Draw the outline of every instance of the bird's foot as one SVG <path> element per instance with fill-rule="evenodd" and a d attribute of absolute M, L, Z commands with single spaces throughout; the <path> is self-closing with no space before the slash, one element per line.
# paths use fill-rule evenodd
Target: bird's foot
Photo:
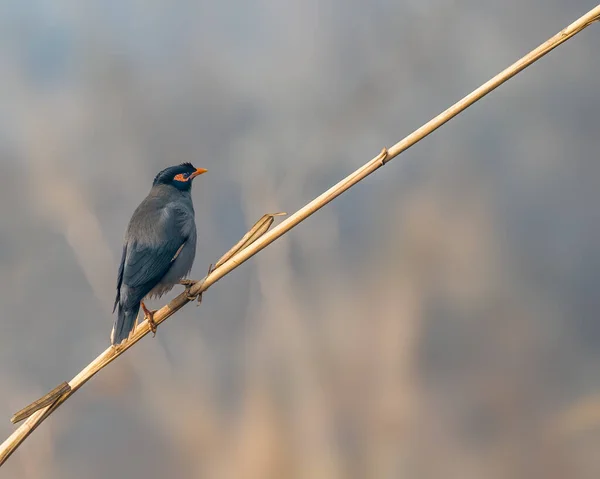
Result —
<path fill-rule="evenodd" d="M 185 287 L 186 298 L 190 301 L 193 301 L 197 299 L 198 305 L 202 303 L 202 292 L 196 295 L 191 294 L 190 291 L 192 287 L 202 281 L 187 279 L 183 279 L 178 282 Z M 207 275 L 209 275 L 214 269 L 212 264 L 210 264 Z"/>
<path fill-rule="evenodd" d="M 191 288 L 199 282 L 198 280 L 184 279 L 183 279 L 178 283 L 186 287 L 185 288 L 186 298 L 190 301 L 198 300 L 198 303 L 200 303 L 202 298 L 202 293 L 196 295 L 192 295 L 190 292 Z"/>
<path fill-rule="evenodd" d="M 148 323 L 149 327 L 152 332 L 154 338 L 156 335 L 157 329 L 157 325 L 153 318 L 155 311 L 148 310 L 145 305 L 144 302 L 141 302 L 141 306 L 143 310 L 145 318 L 145 319 Z"/>

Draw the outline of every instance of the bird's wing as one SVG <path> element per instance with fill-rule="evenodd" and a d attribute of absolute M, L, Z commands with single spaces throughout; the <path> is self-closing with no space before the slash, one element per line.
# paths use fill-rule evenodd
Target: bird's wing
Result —
<path fill-rule="evenodd" d="M 125 262 L 127 251 L 127 242 L 123 247 L 122 255 L 120 264 L 118 272 L 117 285 L 117 291 L 115 300 L 113 308 L 113 313 L 114 313 L 119 302 L 120 298 L 120 290 L 122 283 L 124 271 Z"/>
<path fill-rule="evenodd" d="M 125 248 L 122 282 L 128 286 L 133 288 L 145 285 L 150 285 L 150 289 L 162 279 L 180 252 L 188 238 L 181 229 L 182 213 L 179 209 L 166 206 L 150 216 L 146 216 L 137 226 L 133 225 L 130 230 Z"/>

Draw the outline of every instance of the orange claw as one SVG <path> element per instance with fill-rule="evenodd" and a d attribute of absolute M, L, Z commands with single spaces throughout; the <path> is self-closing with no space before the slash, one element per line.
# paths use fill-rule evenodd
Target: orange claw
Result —
<path fill-rule="evenodd" d="M 141 305 L 141 306 L 143 310 L 146 321 L 147 320 L 149 327 L 152 332 L 154 337 L 156 336 L 157 326 L 157 325 L 153 318 L 154 314 L 157 311 L 152 311 L 147 309 L 143 301 L 142 300 Z"/>

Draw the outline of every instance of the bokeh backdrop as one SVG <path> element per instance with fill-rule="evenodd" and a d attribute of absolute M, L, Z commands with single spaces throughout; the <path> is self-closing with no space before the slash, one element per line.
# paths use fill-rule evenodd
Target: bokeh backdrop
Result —
<path fill-rule="evenodd" d="M 344 195 L 209 290 L 200 308 L 190 305 L 90 382 L 36 431 L 0 471 L 1 478 L 252 478 L 597 478 L 600 472 L 600 187 L 600 54 L 600 26 L 592 26 Z M 126 223 L 161 168 L 188 160 L 210 171 L 196 181 L 193 193 L 199 229 L 199 253 L 191 276 L 198 278 L 265 212 L 296 210 L 339 179 L 415 129 L 594 6 L 593 0 L 411 0 L 173 1 L 94 0 L 14 0 L 0 4 L 0 437 L 11 434 L 11 414 L 80 370 L 108 345 L 117 265 Z"/>

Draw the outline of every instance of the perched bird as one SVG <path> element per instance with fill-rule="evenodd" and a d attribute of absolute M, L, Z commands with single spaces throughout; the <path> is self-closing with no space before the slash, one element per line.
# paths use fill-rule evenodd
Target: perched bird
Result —
<path fill-rule="evenodd" d="M 111 345 L 117 345 L 123 342 L 134 329 L 139 310 L 141 305 L 152 332 L 156 333 L 156 324 L 153 319 L 154 312 L 147 309 L 143 301 L 150 297 L 159 297 L 173 288 L 177 284 L 190 284 L 182 280 L 190 271 L 194 260 L 196 247 L 196 230 L 191 191 L 192 182 L 195 177 L 206 172 L 204 168 L 196 168 L 189 162 L 163 169 L 156 177 L 149 194 L 135 210 L 127 228 L 117 280 L 117 291 L 113 312 L 118 311 L 111 334 Z"/>

